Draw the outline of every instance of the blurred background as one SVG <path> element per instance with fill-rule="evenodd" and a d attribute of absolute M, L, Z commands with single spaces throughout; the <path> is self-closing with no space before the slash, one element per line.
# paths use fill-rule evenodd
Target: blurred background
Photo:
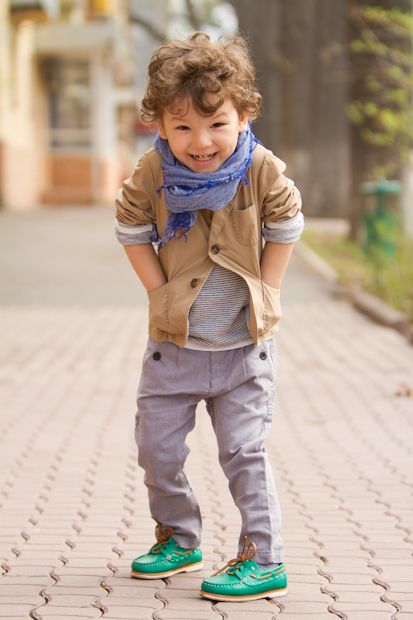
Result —
<path fill-rule="evenodd" d="M 304 209 L 309 225 L 304 239 L 339 270 L 340 276 L 370 289 L 413 316 L 413 54 L 413 0 L 204 0 L 2 0 L 0 4 L 0 208 L 5 212 L 27 212 L 46 206 L 55 209 L 64 206 L 112 206 L 117 187 L 130 173 L 139 154 L 152 145 L 154 133 L 140 121 L 137 111 L 145 86 L 147 64 L 152 51 L 163 40 L 202 30 L 217 36 L 240 32 L 248 39 L 257 72 L 257 80 L 264 99 L 263 113 L 253 126 L 257 136 L 288 164 L 287 172 L 296 182 L 304 196 Z M 337 222 L 337 226 L 322 226 L 327 222 Z"/>

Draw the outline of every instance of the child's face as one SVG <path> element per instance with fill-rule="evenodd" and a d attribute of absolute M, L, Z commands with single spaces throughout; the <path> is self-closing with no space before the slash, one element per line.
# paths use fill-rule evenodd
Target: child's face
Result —
<path fill-rule="evenodd" d="M 233 153 L 237 145 L 239 133 L 246 129 L 248 121 L 247 113 L 239 114 L 231 99 L 227 97 L 224 102 L 212 116 L 203 116 L 195 110 L 190 99 L 186 98 L 179 101 L 179 105 L 174 105 L 173 109 L 166 109 L 159 124 L 161 138 L 168 140 L 169 145 L 175 157 L 192 171 L 197 172 L 216 172 Z"/>

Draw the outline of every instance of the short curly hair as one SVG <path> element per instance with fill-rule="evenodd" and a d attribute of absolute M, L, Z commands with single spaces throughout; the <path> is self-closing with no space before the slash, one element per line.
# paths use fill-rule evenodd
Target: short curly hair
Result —
<path fill-rule="evenodd" d="M 148 81 L 145 95 L 141 104 L 141 117 L 144 122 L 150 123 L 161 118 L 164 111 L 169 108 L 181 99 L 189 96 L 196 111 L 206 116 L 214 114 L 224 102 L 224 97 L 229 95 L 239 113 L 247 112 L 251 120 L 257 117 L 261 104 L 261 96 L 254 84 L 255 73 L 246 42 L 242 37 L 236 36 L 226 39 L 212 40 L 210 36 L 201 32 L 197 32 L 184 40 L 173 40 L 162 44 L 153 54 L 148 67 Z"/>

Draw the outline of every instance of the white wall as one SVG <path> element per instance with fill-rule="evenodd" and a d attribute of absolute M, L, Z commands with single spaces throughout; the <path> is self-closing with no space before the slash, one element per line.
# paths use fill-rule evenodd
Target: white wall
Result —
<path fill-rule="evenodd" d="M 6 206 L 15 209 L 29 209 L 37 202 L 43 179 L 40 153 L 43 148 L 43 144 L 39 144 L 39 126 L 45 122 L 38 107 L 39 95 L 39 84 L 37 78 L 37 68 L 34 55 L 34 24 L 27 22 L 22 22 L 13 34 L 13 38 L 9 37 L 7 88 L 7 94 L 4 100 L 2 133 L 5 146 L 4 159 L 4 181 L 3 198 Z"/>

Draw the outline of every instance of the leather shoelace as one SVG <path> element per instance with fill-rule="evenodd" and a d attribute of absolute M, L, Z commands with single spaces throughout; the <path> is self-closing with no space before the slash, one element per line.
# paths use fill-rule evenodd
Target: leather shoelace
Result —
<path fill-rule="evenodd" d="M 214 573 L 213 576 L 215 576 L 225 571 L 230 575 L 234 575 L 237 568 L 240 568 L 243 563 L 254 558 L 256 554 L 256 546 L 254 542 L 248 540 L 247 536 L 245 536 L 243 548 L 240 555 L 236 558 L 229 561 L 227 563 L 224 567 Z"/>
<path fill-rule="evenodd" d="M 155 519 L 156 523 L 155 534 L 156 534 L 157 542 L 151 549 L 151 553 L 159 554 L 162 549 L 166 546 L 168 539 L 172 536 L 173 532 L 172 528 L 161 523 Z"/>

